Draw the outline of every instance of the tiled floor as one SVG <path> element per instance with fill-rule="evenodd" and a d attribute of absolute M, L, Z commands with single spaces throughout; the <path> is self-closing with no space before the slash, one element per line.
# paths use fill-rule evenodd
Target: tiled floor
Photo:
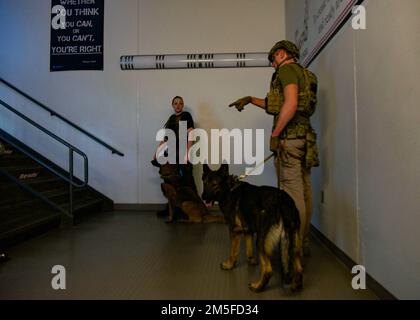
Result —
<path fill-rule="evenodd" d="M 258 277 L 258 267 L 250 267 L 245 263 L 244 250 L 241 250 L 241 259 L 237 268 L 231 271 L 223 271 L 218 266 L 227 256 L 229 251 L 228 228 L 222 224 L 195 225 L 189 224 L 166 224 L 151 212 L 120 211 L 95 216 L 70 229 L 58 229 L 10 248 L 8 252 L 11 258 L 9 262 L 0 264 L 0 299 L 182 299 L 364 299 L 378 299 L 370 290 L 353 290 L 351 286 L 352 273 L 337 258 L 316 239 L 311 243 L 312 256 L 306 259 L 304 277 L 304 288 L 301 293 L 294 295 L 286 294 L 280 287 L 280 278 L 276 271 L 265 291 L 257 294 L 248 290 L 248 283 Z M 51 272 L 53 265 L 63 265 L 66 271 L 66 290 L 52 290 L 51 282 L 54 276 Z M 274 270 L 278 269 L 278 262 L 274 261 Z"/>

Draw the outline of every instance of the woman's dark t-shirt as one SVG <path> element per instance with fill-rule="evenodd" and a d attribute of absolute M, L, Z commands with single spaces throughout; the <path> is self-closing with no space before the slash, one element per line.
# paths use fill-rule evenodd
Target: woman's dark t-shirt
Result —
<path fill-rule="evenodd" d="M 188 112 L 182 112 L 181 114 L 177 115 L 175 114 L 171 115 L 165 124 L 164 128 L 166 129 L 170 129 L 175 132 L 176 138 L 176 155 L 177 163 L 179 163 L 179 156 L 178 152 L 179 148 L 179 122 L 182 121 L 186 121 L 187 123 L 187 129 L 191 129 L 190 128 L 194 129 L 194 122 L 192 117 L 190 113 Z"/>

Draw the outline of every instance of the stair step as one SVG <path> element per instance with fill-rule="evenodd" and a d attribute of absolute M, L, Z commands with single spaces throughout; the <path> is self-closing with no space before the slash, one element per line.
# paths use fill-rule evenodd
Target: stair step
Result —
<path fill-rule="evenodd" d="M 0 168 L 9 172 L 14 171 L 18 171 L 22 170 L 23 171 L 28 171 L 32 170 L 33 171 L 38 170 L 40 171 L 44 169 L 42 166 L 36 163 L 34 163 L 30 165 L 18 165 L 14 164 L 6 165 L 0 165 Z"/>
<path fill-rule="evenodd" d="M 32 214 L 38 212 L 54 212 L 58 214 L 62 213 L 50 207 L 46 204 L 41 201 L 35 198 L 29 206 L 18 205 L 13 209 L 5 209 L 0 211 L 0 234 L 4 228 L 1 227 L 7 224 L 19 224 L 19 221 L 28 217 Z M 73 213 L 75 216 L 92 212 L 97 212 L 101 211 L 103 204 L 103 199 L 86 198 L 84 199 L 75 199 L 73 203 Z M 65 203 L 59 206 L 64 210 L 68 212 L 70 206 L 69 203 Z"/>
<path fill-rule="evenodd" d="M 1 153 L 2 156 L 15 153 L 15 149 L 12 147 L 6 142 L 1 139 L 0 138 L 0 142 L 2 145 L 2 149 L 0 145 L 0 151 L 3 151 L 3 153 Z"/>
<path fill-rule="evenodd" d="M 38 220 L 41 217 L 54 217 L 61 216 L 61 212 L 47 208 L 40 208 L 29 212 L 15 212 L 12 216 L 4 217 L 8 219 L 3 219 L 3 215 L 1 215 L 2 219 L 0 223 L 0 236 L 8 231 L 8 230 L 20 225 L 24 226 L 27 223 Z"/>
<path fill-rule="evenodd" d="M 10 154 L 2 154 L 0 157 L 0 165 L 1 167 L 6 166 L 4 167 L 15 166 L 30 165 L 36 163 L 35 161 L 26 155 L 21 153 L 16 153 L 14 152 Z"/>
<path fill-rule="evenodd" d="M 15 151 L 17 150 L 8 149 L 8 150 L 13 152 L 9 153 L 2 154 L 0 159 L 0 163 L 3 161 L 7 160 L 12 159 L 20 160 L 24 158 L 27 159 L 32 159 L 23 153 Z"/>
<path fill-rule="evenodd" d="M 26 207 L 30 207 L 39 200 L 34 196 L 31 198 L 27 198 L 27 192 L 22 196 L 17 198 L 5 199 L 0 201 L 0 211 L 8 212 L 10 211 L 23 209 Z M 61 205 L 69 202 L 69 190 L 67 189 L 48 190 L 50 191 L 40 192 L 43 196 L 47 198 L 54 203 L 58 205 Z M 89 197 L 89 194 L 84 194 L 82 189 L 73 188 L 73 201 L 77 200 L 82 199 Z"/>
<path fill-rule="evenodd" d="M 21 216 L 20 219 L 16 219 L 7 223 L 0 224 L 0 250 L 27 239 L 31 237 L 45 232 L 60 225 L 61 217 L 59 213 L 52 211 L 36 211 L 38 212 L 33 212 L 26 216 Z"/>
<path fill-rule="evenodd" d="M 59 225 L 62 217 L 62 213 L 59 208 L 67 212 L 69 208 L 69 183 L 57 176 L 26 155 L 21 149 L 33 155 L 64 176 L 69 175 L 66 171 L 52 162 L 41 154 L 16 139 L 6 132 L 0 129 L 0 140 L 7 139 L 17 147 L 4 143 L 6 149 L 12 153 L 0 155 L 0 251 L 5 244 L 20 241 L 34 233 L 36 230 L 44 232 L 48 229 Z M 90 213 L 113 209 L 113 202 L 109 199 L 90 187 L 79 188 L 73 187 L 73 203 L 74 221 L 86 216 Z M 56 208 L 43 199 L 30 193 L 11 179 L 11 177 L 18 178 L 20 183 L 28 187 L 46 198 L 57 206 Z M 81 182 L 75 178 L 76 184 Z"/>
<path fill-rule="evenodd" d="M 57 188 L 61 186 L 69 186 L 69 183 L 56 176 L 52 175 L 41 175 L 38 177 L 33 179 L 29 179 L 23 182 L 27 185 L 39 191 Z"/>
<path fill-rule="evenodd" d="M 22 205 L 12 206 L 8 209 L 1 209 L 0 216 L 1 221 L 3 222 L 11 220 L 15 220 L 16 214 L 29 214 L 33 212 L 40 211 L 58 211 L 57 209 L 53 208 L 52 208 L 47 204 L 42 201 L 43 200 L 36 199 L 29 205 L 31 206 L 26 205 Z"/>
<path fill-rule="evenodd" d="M 7 142 L 0 137 L 0 141 L 5 147 L 9 147 L 11 146 L 7 143 L 9 142 Z"/>
<path fill-rule="evenodd" d="M 0 166 L 0 170 L 1 169 L 8 172 L 9 174 L 18 179 L 25 180 L 33 179 L 40 176 L 40 175 L 44 170 L 43 166 L 37 165 L 33 165 L 29 166 Z"/>
<path fill-rule="evenodd" d="M 47 176 L 42 176 L 33 179 L 21 180 L 22 183 L 36 191 L 40 193 L 51 190 L 55 190 L 66 187 L 67 185 L 67 189 L 69 184 L 57 177 Z M 0 178 L 0 179 L 0 193 L 2 196 L 0 199 L 0 203 L 2 202 L 1 199 L 6 198 L 4 199 L 10 198 L 25 197 L 28 193 L 28 191 L 24 190 L 21 186 L 4 177 Z"/>
<path fill-rule="evenodd" d="M 91 214 L 91 213 L 102 212 L 104 207 L 105 203 L 103 199 L 94 198 L 90 198 L 83 201 L 78 201 L 74 202 L 73 207 L 73 211 L 75 222 L 76 222 L 85 216 Z M 62 205 L 61 208 L 67 211 L 69 210 L 69 203 Z"/>
<path fill-rule="evenodd" d="M 32 203 L 32 204 L 24 209 L 14 210 L 1 210 L 0 215 L 0 229 L 5 230 L 5 226 L 11 225 L 18 224 L 23 221 L 25 222 L 28 218 L 30 220 L 31 215 L 34 214 L 36 215 L 37 212 L 58 212 L 58 210 L 52 208 L 46 204 L 42 201 L 37 199 L 37 201 Z"/>

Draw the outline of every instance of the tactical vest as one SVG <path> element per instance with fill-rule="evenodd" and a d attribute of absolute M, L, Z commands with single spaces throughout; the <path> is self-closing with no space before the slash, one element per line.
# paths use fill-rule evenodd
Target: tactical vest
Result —
<path fill-rule="evenodd" d="M 312 116 L 315 111 L 316 106 L 317 102 L 317 79 L 316 75 L 306 68 L 305 68 L 298 64 L 302 69 L 305 83 L 303 91 L 298 92 L 298 102 L 297 111 L 303 115 L 308 117 Z M 270 85 L 270 90 L 267 95 L 267 101 L 266 112 L 271 115 L 275 115 L 279 114 L 282 106 L 284 102 L 284 95 L 282 90 L 280 90 L 280 80 L 276 72 L 276 75 Z"/>
<path fill-rule="evenodd" d="M 315 111 L 317 102 L 317 77 L 309 70 L 298 64 L 303 72 L 304 80 L 305 81 L 303 90 L 298 92 L 298 101 L 297 110 L 294 116 L 287 125 L 280 136 L 281 139 L 306 139 L 306 154 L 305 165 L 307 168 L 319 166 L 318 152 L 316 142 L 316 134 L 311 126 L 309 118 L 312 116 Z M 270 90 L 267 96 L 266 112 L 271 115 L 274 115 L 273 128 L 274 129 L 277 123 L 281 108 L 284 103 L 284 95 L 283 90 L 281 90 L 280 80 L 276 73 L 270 85 Z"/>

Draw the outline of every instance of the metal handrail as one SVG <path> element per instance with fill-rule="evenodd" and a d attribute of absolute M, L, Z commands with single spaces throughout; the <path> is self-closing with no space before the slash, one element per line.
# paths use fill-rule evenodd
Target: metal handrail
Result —
<path fill-rule="evenodd" d="M 124 154 L 118 150 L 114 148 L 102 140 L 96 137 L 92 134 L 65 118 L 48 107 L 44 104 L 35 99 L 24 92 L 7 81 L 0 77 L 0 82 L 1 82 L 18 93 L 39 106 L 45 110 L 50 113 L 50 115 L 58 118 L 76 129 L 89 137 L 93 140 L 102 145 L 108 149 L 111 150 L 112 154 L 116 154 L 120 156 L 124 156 Z"/>
<path fill-rule="evenodd" d="M 69 194 L 70 200 L 69 213 L 72 218 L 73 212 L 73 186 L 78 187 L 83 187 L 87 186 L 88 182 L 88 159 L 85 153 L 48 130 L 43 127 L 15 109 L 4 101 L 0 99 L 0 104 L 7 109 L 17 115 L 24 120 L 46 134 L 51 137 L 65 146 L 69 149 L 69 177 L 67 177 L 56 170 L 47 164 L 41 159 L 39 159 L 14 143 L 10 141 L 6 141 L 19 150 L 27 155 L 47 169 L 49 170 L 69 183 Z M 83 159 L 84 171 L 84 176 L 83 183 L 78 183 L 73 180 L 74 176 L 73 169 L 74 169 L 73 164 L 74 152 L 78 153 Z"/>
<path fill-rule="evenodd" d="M 64 214 L 68 214 L 69 213 L 46 197 L 41 194 L 41 193 L 36 191 L 27 185 L 23 183 L 17 178 L 10 174 L 6 171 L 0 168 L 0 173 L 4 175 L 22 188 L 41 199 L 48 204 Z M 6 138 L 5 141 L 9 143 L 9 142 Z"/>

